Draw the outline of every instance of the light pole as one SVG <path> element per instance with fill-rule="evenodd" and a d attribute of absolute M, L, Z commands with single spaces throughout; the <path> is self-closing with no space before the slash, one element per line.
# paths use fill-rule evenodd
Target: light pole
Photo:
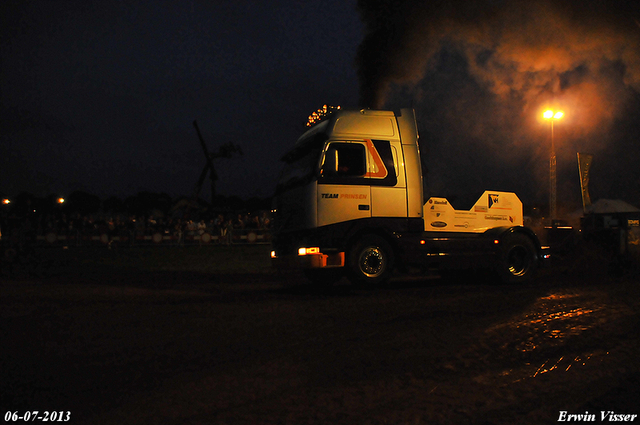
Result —
<path fill-rule="evenodd" d="M 543 114 L 544 118 L 551 121 L 551 144 L 550 167 L 550 193 L 549 197 L 551 225 L 553 226 L 554 221 L 557 217 L 557 189 L 556 166 L 556 157 L 554 139 L 554 121 L 563 118 L 564 113 L 560 111 L 546 110 Z"/>

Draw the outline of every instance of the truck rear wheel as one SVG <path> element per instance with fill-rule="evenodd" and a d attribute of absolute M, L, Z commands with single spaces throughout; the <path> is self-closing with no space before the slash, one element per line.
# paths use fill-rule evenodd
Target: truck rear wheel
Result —
<path fill-rule="evenodd" d="M 522 234 L 515 233 L 507 236 L 501 243 L 500 257 L 497 266 L 497 272 L 499 277 L 503 283 L 517 283 L 530 281 L 538 267 L 536 250 L 533 243 L 530 238 Z"/>
<path fill-rule="evenodd" d="M 388 242 L 382 237 L 375 235 L 367 235 L 355 243 L 349 251 L 347 266 L 349 279 L 356 284 L 366 286 L 372 286 L 379 285 L 385 282 L 390 278 L 395 262 L 394 252 Z"/>

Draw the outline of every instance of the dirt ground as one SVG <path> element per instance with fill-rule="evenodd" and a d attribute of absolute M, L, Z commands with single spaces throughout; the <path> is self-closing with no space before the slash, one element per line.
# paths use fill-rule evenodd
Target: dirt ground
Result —
<path fill-rule="evenodd" d="M 328 289 L 310 287 L 297 274 L 279 275 L 259 268 L 239 273 L 229 268 L 203 272 L 177 267 L 152 271 L 135 258 L 125 266 L 108 261 L 85 263 L 76 257 L 40 277 L 27 274 L 0 280 L 1 352 L 0 412 L 53 411 L 70 412 L 70 423 L 87 424 L 544 424 L 557 422 L 562 414 L 593 414 L 599 424 L 601 412 L 640 414 L 640 281 L 637 274 L 610 275 L 604 268 L 565 267 L 557 265 L 541 271 L 535 283 L 514 287 L 476 281 L 473 277 L 459 280 L 430 277 L 399 277 L 380 289 L 357 289 L 344 282 Z"/>

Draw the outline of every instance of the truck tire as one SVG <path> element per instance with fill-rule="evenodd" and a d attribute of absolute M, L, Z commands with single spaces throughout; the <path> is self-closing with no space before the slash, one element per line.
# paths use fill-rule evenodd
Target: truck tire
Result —
<path fill-rule="evenodd" d="M 498 276 L 503 283 L 521 283 L 530 281 L 533 277 L 537 269 L 538 265 L 537 254 L 533 243 L 530 238 L 525 235 L 517 233 L 514 233 L 507 236 L 500 244 L 500 250 L 496 270 Z"/>
<path fill-rule="evenodd" d="M 394 267 L 395 261 L 395 256 L 393 250 L 387 241 L 383 238 L 377 235 L 366 235 L 352 245 L 348 253 L 347 265 L 348 277 L 351 282 L 357 285 L 369 287 L 379 285 L 387 281 L 390 277 Z"/>

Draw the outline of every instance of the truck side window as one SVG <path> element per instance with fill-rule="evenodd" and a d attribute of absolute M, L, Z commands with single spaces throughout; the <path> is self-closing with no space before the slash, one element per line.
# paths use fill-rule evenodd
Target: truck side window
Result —
<path fill-rule="evenodd" d="M 334 175 L 341 177 L 362 177 L 365 175 L 366 165 L 366 154 L 364 145 L 356 143 L 332 143 L 327 153 L 332 155 L 337 154 L 337 173 Z"/>

